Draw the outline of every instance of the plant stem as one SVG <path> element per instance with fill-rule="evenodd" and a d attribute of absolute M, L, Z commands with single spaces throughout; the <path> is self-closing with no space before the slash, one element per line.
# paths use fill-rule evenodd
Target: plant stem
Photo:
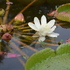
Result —
<path fill-rule="evenodd" d="M 10 46 L 11 44 L 12 48 L 16 49 L 21 55 L 26 57 L 28 60 L 29 57 L 25 52 L 21 51 L 22 50 L 18 48 L 18 47 L 14 42 L 10 41 Z"/>
<path fill-rule="evenodd" d="M 14 38 L 11 39 L 22 45 L 26 47 L 35 52 L 37 52 L 39 51 L 35 49 L 24 43 Z"/>
<path fill-rule="evenodd" d="M 7 4 L 6 10 L 3 20 L 3 24 L 6 24 L 7 19 L 10 7 L 10 4 Z M 9 2 L 9 0 L 6 0 L 6 2 Z"/>
<path fill-rule="evenodd" d="M 0 26 L 3 22 L 2 17 L 0 17 Z"/>
<path fill-rule="evenodd" d="M 34 0 L 30 3 L 24 8 L 17 14 L 18 16 L 18 14 L 23 12 L 35 2 L 37 1 L 35 0 Z M 15 16 L 14 18 L 7 24 L 11 24 L 14 20 Z"/>
<path fill-rule="evenodd" d="M 9 44 L 6 44 L 6 48 L 12 53 L 14 53 L 16 52 L 7 45 Z M 24 67 L 25 65 L 24 61 L 21 59 L 21 58 L 17 57 L 17 58 Z"/>
<path fill-rule="evenodd" d="M 6 11 L 5 15 L 3 19 L 3 24 L 5 24 L 7 20 L 8 15 L 10 7 L 10 5 L 7 5 Z"/>

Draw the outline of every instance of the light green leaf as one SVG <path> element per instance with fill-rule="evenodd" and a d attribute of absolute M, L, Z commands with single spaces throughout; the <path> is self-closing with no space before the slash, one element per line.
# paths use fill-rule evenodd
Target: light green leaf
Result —
<path fill-rule="evenodd" d="M 49 48 L 42 50 L 34 54 L 28 59 L 26 63 L 25 70 L 30 70 L 31 66 L 32 67 L 37 63 L 42 61 L 43 60 L 44 60 L 49 57 L 54 56 L 55 56 L 54 51 L 53 49 Z"/>
<path fill-rule="evenodd" d="M 52 49 L 51 48 L 47 48 L 33 54 L 27 61 L 25 66 L 25 70 L 70 70 L 70 43 L 63 43 L 65 44 L 61 44 L 57 49 L 56 52 Z"/>
<path fill-rule="evenodd" d="M 70 22 L 70 3 L 68 3 L 66 4 L 60 5 L 57 9 L 57 10 L 54 16 L 58 19 L 64 21 Z"/>

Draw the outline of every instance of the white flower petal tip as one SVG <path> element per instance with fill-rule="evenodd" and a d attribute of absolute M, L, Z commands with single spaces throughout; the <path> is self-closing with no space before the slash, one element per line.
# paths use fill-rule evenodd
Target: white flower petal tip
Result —
<path fill-rule="evenodd" d="M 50 20 L 54 22 L 55 22 L 55 19 Z"/>
<path fill-rule="evenodd" d="M 53 20 L 55 19 L 51 20 L 48 22 L 48 26 L 51 27 L 55 24 L 55 20 Z"/>
<path fill-rule="evenodd" d="M 45 37 L 39 37 L 38 41 L 41 42 L 45 40 Z"/>
<path fill-rule="evenodd" d="M 37 27 L 38 30 L 40 26 L 40 22 L 38 18 L 36 16 L 34 19 L 35 26 Z"/>
<path fill-rule="evenodd" d="M 44 14 L 41 18 L 41 25 L 46 25 L 47 21 L 46 16 Z"/>
<path fill-rule="evenodd" d="M 56 26 L 54 26 L 51 28 L 51 32 L 53 32 L 56 28 Z"/>
<path fill-rule="evenodd" d="M 52 33 L 47 36 L 51 37 L 58 37 L 60 35 L 57 33 Z"/>
<path fill-rule="evenodd" d="M 34 24 L 30 22 L 29 21 L 28 26 L 37 31 L 38 30 L 36 26 L 34 25 L 36 24 Z"/>
<path fill-rule="evenodd" d="M 53 37 L 58 37 L 60 35 L 58 34 L 57 34 Z"/>
<path fill-rule="evenodd" d="M 42 15 L 42 18 L 46 18 L 46 16 L 44 15 Z"/>
<path fill-rule="evenodd" d="M 48 22 L 52 22 L 55 23 L 55 19 L 53 19 Z"/>
<path fill-rule="evenodd" d="M 58 37 L 60 34 L 57 33 L 56 37 Z"/>

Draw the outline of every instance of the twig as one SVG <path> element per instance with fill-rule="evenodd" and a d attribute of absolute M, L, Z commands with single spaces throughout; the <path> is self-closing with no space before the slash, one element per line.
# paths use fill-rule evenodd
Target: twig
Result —
<path fill-rule="evenodd" d="M 16 49 L 21 55 L 26 57 L 28 60 L 29 56 L 24 53 L 24 52 L 20 50 L 16 44 L 11 41 L 10 40 L 10 45 L 12 45 L 12 47 Z"/>
<path fill-rule="evenodd" d="M 34 0 L 30 3 L 22 10 L 17 14 L 18 16 L 18 14 L 23 12 L 35 2 L 37 1 L 35 0 Z M 14 20 L 15 16 L 14 18 L 7 24 L 11 24 Z"/>
<path fill-rule="evenodd" d="M 0 26 L 3 22 L 2 17 L 0 17 Z"/>
<path fill-rule="evenodd" d="M 6 48 L 12 53 L 14 53 L 16 52 L 12 50 L 8 45 L 9 44 L 6 44 Z M 21 58 L 17 57 L 17 58 L 24 67 L 25 65 L 25 64 L 23 60 Z"/>
<path fill-rule="evenodd" d="M 24 67 L 25 65 L 24 61 L 20 58 L 17 58 Z"/>
<path fill-rule="evenodd" d="M 45 43 L 45 45 L 55 46 L 59 46 L 60 45 L 56 44 Z M 40 42 L 35 42 L 35 41 L 32 43 L 36 43 L 40 44 Z"/>
<path fill-rule="evenodd" d="M 26 34 L 33 35 L 35 33 L 20 33 L 22 34 Z"/>
<path fill-rule="evenodd" d="M 7 6 L 5 14 L 3 20 L 3 24 L 5 24 L 7 20 L 8 15 L 10 7 L 10 4 L 7 4 Z M 9 3 L 9 0 L 8 1 Z"/>
<path fill-rule="evenodd" d="M 37 52 L 39 51 L 31 47 L 24 43 L 23 43 L 20 41 L 14 38 L 11 38 L 18 43 L 22 44 L 23 45 L 32 50 L 36 52 Z"/>

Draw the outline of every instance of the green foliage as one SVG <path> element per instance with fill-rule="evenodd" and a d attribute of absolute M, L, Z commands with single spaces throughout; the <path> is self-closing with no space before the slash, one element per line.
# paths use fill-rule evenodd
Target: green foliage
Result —
<path fill-rule="evenodd" d="M 59 7 L 58 7 L 57 11 L 58 9 L 58 13 L 59 13 L 63 11 L 70 13 L 70 3 L 66 4 L 64 4 Z"/>
<path fill-rule="evenodd" d="M 50 48 L 49 48 L 42 50 L 34 54 L 28 59 L 26 63 L 25 70 L 30 70 L 30 68 L 34 66 L 36 63 L 41 62 L 41 61 L 46 59 L 47 58 L 55 55 L 54 52 L 54 50 Z"/>
<path fill-rule="evenodd" d="M 49 48 L 44 49 L 32 55 L 27 61 L 25 66 L 25 70 L 70 70 L 70 43 L 66 43 L 61 45 L 57 48 L 56 53 L 55 52 L 53 49 Z"/>
<path fill-rule="evenodd" d="M 60 55 L 55 57 L 49 58 L 41 62 L 36 64 L 35 66 L 30 69 L 33 70 L 70 70 L 70 55 Z"/>
<path fill-rule="evenodd" d="M 55 17 L 60 20 L 70 22 L 70 13 L 62 12 L 61 12 L 57 14 L 56 15 Z"/>
<path fill-rule="evenodd" d="M 70 3 L 66 3 L 68 4 L 64 4 L 58 7 L 57 10 L 57 11 L 54 16 L 58 19 L 64 21 L 70 22 Z"/>
<path fill-rule="evenodd" d="M 62 55 L 60 54 L 65 54 L 70 53 L 70 43 L 65 43 L 61 45 L 57 48 L 56 52 L 58 56 L 59 54 Z"/>

